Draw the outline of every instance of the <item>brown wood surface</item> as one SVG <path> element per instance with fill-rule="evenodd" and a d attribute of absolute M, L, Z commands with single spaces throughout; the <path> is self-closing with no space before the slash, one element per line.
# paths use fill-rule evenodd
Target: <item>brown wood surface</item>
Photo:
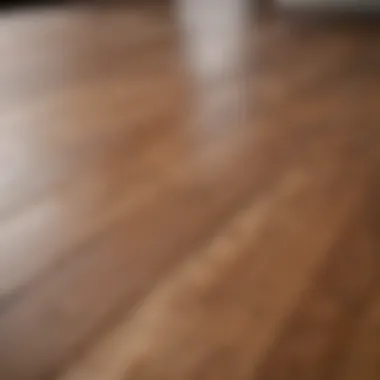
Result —
<path fill-rule="evenodd" d="M 216 25 L 206 20 L 206 29 L 192 30 L 192 21 L 175 9 L 133 5 L 101 8 L 71 6 L 4 13 L 0 17 L 0 377 L 6 380 L 336 380 L 374 380 L 380 377 L 380 202 L 380 27 L 353 20 L 314 20 L 308 24 L 288 16 L 267 17 L 248 29 L 230 25 L 235 37 L 218 45 L 223 36 L 207 32 Z M 203 37 L 221 55 L 198 73 L 197 47 Z M 236 42 L 244 39 L 238 60 Z"/>

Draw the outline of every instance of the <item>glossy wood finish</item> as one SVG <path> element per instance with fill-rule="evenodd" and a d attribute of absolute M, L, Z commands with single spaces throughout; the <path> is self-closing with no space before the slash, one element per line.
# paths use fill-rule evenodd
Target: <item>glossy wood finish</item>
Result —
<path fill-rule="evenodd" d="M 378 343 L 380 274 L 379 254 L 380 74 L 379 28 L 352 22 L 326 23 L 319 21 L 307 25 L 285 17 L 274 17 L 258 23 L 247 39 L 247 10 L 231 14 L 222 22 L 205 18 L 202 24 L 182 11 L 136 6 L 100 9 L 76 7 L 3 14 L 0 21 L 0 323 L 0 378 L 8 380 L 172 380 L 378 379 L 380 348 Z M 231 39 L 214 32 L 227 24 Z M 215 48 L 211 59 L 201 37 Z"/>

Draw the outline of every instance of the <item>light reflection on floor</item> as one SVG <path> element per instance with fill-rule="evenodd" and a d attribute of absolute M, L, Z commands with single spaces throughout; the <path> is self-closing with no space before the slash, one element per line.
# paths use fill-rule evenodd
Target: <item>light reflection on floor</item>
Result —
<path fill-rule="evenodd" d="M 249 55 L 247 39 L 250 28 L 249 21 L 249 5 L 247 0 L 177 0 L 177 20 L 180 24 L 182 61 L 188 73 L 188 83 L 191 90 L 193 100 L 189 112 L 190 123 L 189 132 L 198 143 L 198 148 L 202 148 L 202 141 L 206 144 L 211 139 L 217 139 L 222 134 L 229 134 L 232 139 L 221 139 L 228 142 L 223 149 L 228 149 L 227 156 L 231 158 L 232 141 L 245 120 L 246 111 L 245 107 L 249 103 L 248 94 L 248 74 L 247 59 Z M 211 163 L 209 155 L 206 161 Z"/>

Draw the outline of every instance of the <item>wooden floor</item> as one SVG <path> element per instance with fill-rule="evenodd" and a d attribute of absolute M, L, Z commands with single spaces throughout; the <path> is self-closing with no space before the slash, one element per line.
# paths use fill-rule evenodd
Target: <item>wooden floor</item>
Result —
<path fill-rule="evenodd" d="M 212 12 L 205 11 L 204 28 L 185 10 L 138 7 L 110 8 L 65 7 L 3 13 L 0 21 L 0 380 L 376 380 L 380 375 L 380 29 L 375 24 L 347 20 L 302 22 L 289 16 L 268 17 L 246 32 L 247 10 L 222 13 L 225 36 Z"/>

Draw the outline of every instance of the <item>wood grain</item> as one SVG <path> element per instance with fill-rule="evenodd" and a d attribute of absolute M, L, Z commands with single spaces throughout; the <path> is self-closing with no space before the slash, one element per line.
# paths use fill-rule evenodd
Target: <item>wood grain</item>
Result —
<path fill-rule="evenodd" d="M 379 349 L 376 339 L 379 321 L 379 223 L 380 111 L 379 28 L 352 21 L 305 23 L 279 15 L 259 20 L 252 30 L 236 21 L 249 22 L 246 12 L 225 13 L 223 21 L 235 38 L 228 39 L 216 32 L 220 27 L 211 2 L 202 20 L 184 15 L 174 6 L 121 5 L 105 7 L 71 6 L 5 13 L 0 18 L 0 102 L 0 378 L 8 380 L 172 380 L 377 379 Z M 216 50 L 204 49 L 205 41 Z"/>

